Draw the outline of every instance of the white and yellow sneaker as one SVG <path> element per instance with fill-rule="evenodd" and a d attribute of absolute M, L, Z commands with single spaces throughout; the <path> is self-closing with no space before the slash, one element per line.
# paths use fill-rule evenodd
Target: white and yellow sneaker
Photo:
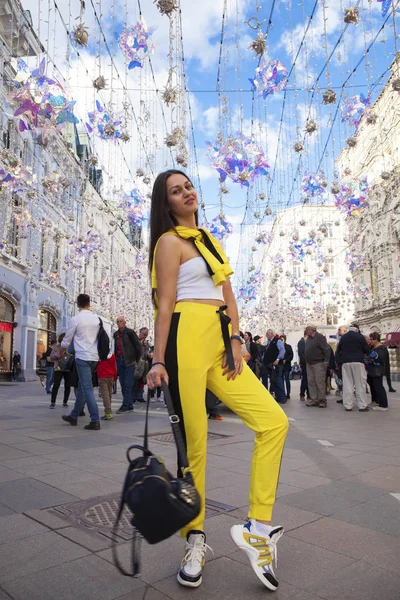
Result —
<path fill-rule="evenodd" d="M 206 552 L 209 547 L 206 543 L 206 537 L 203 531 L 193 530 L 188 533 L 184 557 L 182 560 L 180 568 L 177 577 L 178 582 L 183 586 L 196 588 L 200 586 L 202 582 L 202 572 L 205 562 L 205 556 Z"/>
<path fill-rule="evenodd" d="M 278 541 L 284 533 L 283 528 L 279 526 L 272 528 L 271 532 L 266 537 L 258 532 L 252 520 L 244 525 L 234 525 L 231 529 L 231 536 L 236 545 L 247 554 L 251 565 L 255 573 L 261 582 L 271 591 L 276 591 L 279 585 L 273 568 L 273 563 L 277 564 L 277 550 L 276 545 Z"/>

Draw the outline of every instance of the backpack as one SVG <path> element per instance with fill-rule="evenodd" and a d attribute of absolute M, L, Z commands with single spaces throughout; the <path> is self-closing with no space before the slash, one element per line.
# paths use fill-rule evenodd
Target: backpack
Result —
<path fill-rule="evenodd" d="M 145 357 L 141 356 L 139 360 L 137 362 L 135 366 L 134 379 L 140 380 L 141 379 L 146 377 L 148 370 L 148 363 Z"/>
<path fill-rule="evenodd" d="M 106 360 L 109 354 L 110 350 L 110 342 L 109 337 L 103 326 L 102 320 L 99 316 L 99 331 L 97 337 L 97 346 L 99 358 L 101 360 Z"/>

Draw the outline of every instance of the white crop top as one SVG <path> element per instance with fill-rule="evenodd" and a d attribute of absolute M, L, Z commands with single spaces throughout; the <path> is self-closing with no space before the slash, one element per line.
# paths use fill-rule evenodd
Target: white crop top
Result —
<path fill-rule="evenodd" d="M 208 272 L 205 260 L 201 257 L 197 257 L 187 261 L 180 265 L 177 282 L 177 289 L 176 302 L 185 299 L 208 299 L 224 301 L 223 292 L 223 286 L 215 286 L 213 281 Z"/>

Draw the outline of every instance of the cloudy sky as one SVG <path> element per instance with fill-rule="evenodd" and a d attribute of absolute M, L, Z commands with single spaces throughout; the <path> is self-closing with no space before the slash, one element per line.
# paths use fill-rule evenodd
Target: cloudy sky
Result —
<path fill-rule="evenodd" d="M 218 176 L 210 164 L 206 151 L 206 142 L 215 140 L 219 130 L 232 137 L 239 131 L 254 138 L 265 153 L 270 166 L 269 173 L 249 189 L 228 181 L 229 193 L 223 196 L 223 211 L 234 226 L 234 232 L 227 242 L 227 251 L 234 263 L 238 257 L 242 267 L 249 261 L 246 249 L 255 235 L 271 226 L 276 211 L 297 203 L 301 211 L 299 187 L 303 173 L 323 169 L 330 181 L 335 178 L 334 160 L 355 128 L 342 124 L 337 104 L 329 106 L 322 105 L 322 92 L 330 85 L 341 99 L 361 93 L 376 99 L 389 75 L 388 70 L 395 54 L 395 38 L 392 17 L 386 23 L 381 14 L 381 3 L 375 0 L 360 0 L 347 3 L 337 0 L 265 1 L 256 13 L 257 0 L 181 0 L 181 19 L 177 14 L 171 28 L 169 18 L 160 14 L 152 0 L 85 0 L 85 11 L 81 13 L 81 1 L 66 0 L 55 5 L 53 0 L 22 0 L 24 8 L 31 11 L 34 26 L 49 56 L 48 71 L 63 76 L 72 97 L 77 101 L 76 112 L 81 121 L 78 127 L 84 132 L 88 113 L 94 110 L 96 99 L 104 105 L 111 101 L 114 112 L 128 118 L 126 126 L 131 138 L 128 143 L 115 145 L 92 137 L 92 144 L 105 172 L 104 194 L 111 197 L 120 188 L 127 190 L 138 185 L 145 194 L 151 188 L 136 177 L 136 169 L 141 166 L 151 178 L 159 171 L 172 165 L 175 154 L 164 145 L 164 138 L 175 124 L 187 123 L 189 139 L 189 173 L 200 186 L 208 220 L 212 220 L 220 211 Z M 287 89 L 262 100 L 253 95 L 249 81 L 254 75 L 259 60 L 248 46 L 256 36 L 257 22 L 264 34 L 268 31 L 267 52 L 268 59 L 279 60 L 290 72 Z M 141 12 L 152 34 L 154 51 L 143 67 L 128 70 L 126 60 L 119 49 L 116 37 L 125 25 L 135 25 Z M 174 72 L 183 82 L 182 50 L 185 58 L 184 69 L 187 94 L 182 94 L 179 106 L 174 111 L 161 103 L 161 92 L 167 81 L 170 49 Z M 67 33 L 82 21 L 89 31 L 89 48 L 75 48 Z M 343 9 L 348 4 L 359 8 L 359 25 L 343 23 Z M 108 83 L 106 91 L 96 92 L 91 82 L 99 75 L 104 75 Z M 316 133 L 306 137 L 303 131 L 307 118 L 315 119 L 318 126 Z M 305 139 L 305 152 L 299 155 L 293 151 L 294 141 Z M 268 205 L 273 212 L 260 223 L 253 213 L 263 213 Z M 329 204 L 332 200 L 328 195 L 317 201 Z"/>

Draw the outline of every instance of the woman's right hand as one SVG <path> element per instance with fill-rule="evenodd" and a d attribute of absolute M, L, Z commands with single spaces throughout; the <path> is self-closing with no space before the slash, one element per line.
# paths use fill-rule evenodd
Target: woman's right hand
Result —
<path fill-rule="evenodd" d="M 161 387 L 163 380 L 168 385 L 169 380 L 167 372 L 165 368 L 162 365 L 158 364 L 151 368 L 147 375 L 147 383 L 148 387 L 152 390 L 158 388 L 156 387 Z"/>

